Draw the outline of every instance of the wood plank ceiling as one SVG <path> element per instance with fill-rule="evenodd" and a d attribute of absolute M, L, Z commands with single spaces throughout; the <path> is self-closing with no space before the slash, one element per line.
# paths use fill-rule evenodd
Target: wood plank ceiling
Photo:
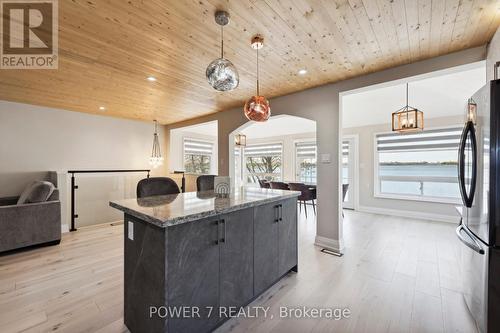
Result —
<path fill-rule="evenodd" d="M 485 44 L 489 41 L 500 23 L 500 0 L 246 0 L 64 0 L 59 2 L 59 70 L 0 70 L 0 99 L 77 111 L 146 120 L 158 119 L 164 125 L 242 105 L 255 92 L 255 54 L 249 45 L 250 37 L 258 32 L 265 37 L 265 46 L 261 52 L 261 92 L 269 98 L 395 66 Z M 213 15 L 217 8 L 229 10 L 232 22 L 225 29 L 225 56 L 236 65 L 240 74 L 240 86 L 232 92 L 219 93 L 210 87 L 205 78 L 205 67 L 220 54 L 220 28 L 215 24 Z M 152 75 L 157 78 L 158 82 L 148 82 L 146 77 Z M 308 75 L 301 76 L 296 73 L 304 67 Z M 99 111 L 100 106 L 106 106 L 106 112 Z"/>

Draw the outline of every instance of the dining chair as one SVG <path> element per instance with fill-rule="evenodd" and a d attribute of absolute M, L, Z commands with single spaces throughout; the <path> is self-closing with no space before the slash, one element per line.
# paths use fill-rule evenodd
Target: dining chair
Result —
<path fill-rule="evenodd" d="M 271 188 L 270 184 L 267 180 L 263 179 L 259 179 L 258 182 L 259 182 L 260 188 Z"/>
<path fill-rule="evenodd" d="M 341 202 L 344 202 L 346 197 L 347 191 L 348 193 L 349 184 L 344 184 L 342 185 L 343 197 L 343 201 Z M 344 217 L 344 213 L 343 208 L 342 206 L 342 217 Z"/>
<path fill-rule="evenodd" d="M 270 188 L 273 189 L 285 190 L 289 190 L 289 185 L 283 182 L 272 182 L 274 181 L 270 182 Z"/>
<path fill-rule="evenodd" d="M 308 186 L 311 190 L 313 194 L 313 199 L 316 200 L 317 198 L 317 186 Z"/>
<path fill-rule="evenodd" d="M 140 180 L 137 185 L 136 193 L 138 198 L 141 198 L 153 196 L 173 194 L 181 193 L 177 184 L 173 179 L 166 177 L 151 177 Z"/>
<path fill-rule="evenodd" d="M 196 182 L 197 188 L 197 192 L 214 190 L 214 180 L 216 176 L 214 175 L 202 175 L 197 177 Z"/>
<path fill-rule="evenodd" d="M 316 215 L 315 203 L 314 198 L 315 200 L 315 190 L 309 187 L 309 186 L 302 183 L 288 183 L 290 190 L 295 191 L 300 191 L 301 195 L 298 198 L 300 211 L 302 203 L 304 206 L 306 218 L 307 218 L 307 208 L 306 201 L 312 201 L 313 210 L 315 215 Z"/>

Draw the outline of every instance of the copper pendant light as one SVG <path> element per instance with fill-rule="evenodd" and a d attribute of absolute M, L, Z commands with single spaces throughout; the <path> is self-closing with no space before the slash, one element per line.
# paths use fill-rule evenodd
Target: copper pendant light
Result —
<path fill-rule="evenodd" d="M 264 41 L 263 37 L 257 35 L 252 38 L 251 47 L 256 50 L 257 58 L 257 84 L 256 95 L 252 96 L 245 104 L 244 109 L 245 116 L 251 121 L 264 122 L 268 120 L 271 114 L 271 109 L 268 101 L 265 97 L 260 95 L 259 86 L 259 51 L 263 46 Z"/>

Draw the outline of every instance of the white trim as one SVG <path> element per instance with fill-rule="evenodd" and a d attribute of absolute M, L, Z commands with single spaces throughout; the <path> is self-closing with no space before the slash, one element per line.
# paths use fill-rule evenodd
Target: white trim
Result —
<path fill-rule="evenodd" d="M 460 218 L 457 216 L 439 214 L 411 211 L 401 210 L 397 210 L 384 208 L 365 206 L 359 206 L 359 211 L 362 212 L 383 215 L 395 216 L 402 217 L 441 222 L 446 223 L 452 223 L 457 224 Z"/>
<path fill-rule="evenodd" d="M 461 200 L 458 198 L 433 197 L 429 196 L 419 196 L 405 195 L 389 193 L 375 193 L 373 198 L 375 198 L 402 200 L 410 201 L 429 202 L 447 204 L 457 205 L 461 205 Z"/>
<path fill-rule="evenodd" d="M 228 168 L 229 166 L 228 175 L 229 173 L 231 187 L 234 188 L 236 184 L 235 165 L 235 155 L 234 153 L 236 145 L 235 142 L 235 136 L 238 130 L 237 129 L 229 133 L 228 138 L 229 142 L 228 143 Z M 240 146 L 241 169 L 242 167 L 239 183 L 240 186 L 243 186 L 244 182 L 243 167 L 243 150 Z M 223 165 L 224 160 L 220 160 L 220 165 Z"/>
<path fill-rule="evenodd" d="M 343 135 L 341 142 L 345 139 L 349 139 L 348 140 L 352 139 L 353 145 L 353 167 L 354 171 L 353 180 L 353 184 L 352 188 L 353 192 L 353 209 L 358 211 L 359 203 L 359 136 L 360 135 L 356 134 Z M 342 149 L 339 153 L 339 158 L 342 167 Z"/>
<path fill-rule="evenodd" d="M 344 242 L 341 240 L 337 240 L 317 235 L 316 234 L 314 246 L 315 245 L 322 248 L 324 248 L 339 253 L 343 253 L 344 249 Z"/>
<path fill-rule="evenodd" d="M 64 233 L 68 233 L 69 231 L 69 226 L 68 224 L 64 224 L 64 222 L 61 226 L 61 232 Z"/>

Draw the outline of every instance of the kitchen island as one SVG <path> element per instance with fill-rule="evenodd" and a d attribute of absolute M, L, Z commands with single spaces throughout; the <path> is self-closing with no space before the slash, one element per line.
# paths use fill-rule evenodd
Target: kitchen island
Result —
<path fill-rule="evenodd" d="M 299 192 L 252 188 L 241 188 L 233 191 L 227 198 L 219 198 L 212 192 L 194 192 L 109 202 L 111 206 L 124 212 L 125 231 L 124 322 L 131 332 L 209 332 L 230 318 L 229 313 L 248 304 L 290 271 L 297 271 L 298 260 L 297 237 L 297 199 Z"/>

